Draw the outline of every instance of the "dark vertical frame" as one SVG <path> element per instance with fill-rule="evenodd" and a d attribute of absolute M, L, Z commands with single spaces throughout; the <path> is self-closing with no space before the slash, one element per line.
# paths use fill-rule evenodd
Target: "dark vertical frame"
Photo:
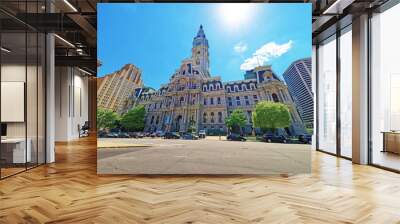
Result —
<path fill-rule="evenodd" d="M 368 135 L 367 139 L 368 143 L 368 164 L 373 164 L 373 155 L 372 134 L 372 96 L 371 98 L 372 90 L 372 82 L 371 84 L 372 76 L 372 67 L 371 63 L 372 51 L 372 31 L 371 27 L 372 13 L 370 10 L 368 13 L 368 19 L 367 24 L 368 22 L 367 28 L 368 26 L 367 35 L 367 43 L 368 47 L 367 60 L 368 67 L 367 72 L 367 80 L 368 86 L 367 105 L 368 109 L 367 116 L 368 122 L 367 126 L 368 130 Z"/>
<path fill-rule="evenodd" d="M 316 49 L 315 57 L 315 61 L 316 65 L 315 70 L 316 74 L 315 75 L 316 92 L 315 96 L 315 120 L 316 118 L 315 125 L 315 129 L 316 139 L 315 137 L 316 144 L 316 148 L 318 151 L 319 147 L 319 44 L 316 44 L 315 50 Z"/>
<path fill-rule="evenodd" d="M 25 23 L 25 85 L 24 92 L 25 90 L 24 97 L 24 112 L 25 132 L 25 170 L 29 169 L 28 168 L 27 162 L 28 157 L 27 153 L 28 143 L 28 138 L 27 136 L 28 132 L 27 109 L 27 92 L 28 72 L 28 29 L 28 25 L 29 24 Z M 27 21 L 27 3 L 28 1 L 26 0 L 25 3 L 25 21 Z"/>
<path fill-rule="evenodd" d="M 337 28 L 336 35 L 336 153 L 340 158 L 341 154 L 341 104 L 341 87 L 340 89 L 341 83 L 341 65 L 340 44 L 341 32 L 339 28 Z"/>

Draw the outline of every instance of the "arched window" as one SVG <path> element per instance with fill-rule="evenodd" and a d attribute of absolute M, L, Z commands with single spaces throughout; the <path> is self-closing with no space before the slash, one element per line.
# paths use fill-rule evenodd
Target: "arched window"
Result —
<path fill-rule="evenodd" d="M 234 91 L 237 92 L 239 91 L 239 88 L 236 84 L 234 87 Z"/>
<path fill-rule="evenodd" d="M 273 92 L 272 97 L 273 101 L 275 102 L 279 102 L 278 96 L 274 93 Z"/>
<path fill-rule="evenodd" d="M 209 89 L 210 89 L 211 92 L 212 90 L 213 92 L 214 88 L 213 84 L 211 84 Z"/>
<path fill-rule="evenodd" d="M 207 123 L 207 113 L 203 113 L 203 123 Z"/>
<path fill-rule="evenodd" d="M 222 120 L 222 112 L 218 112 L 218 122 L 220 123 L 224 122 Z"/>
<path fill-rule="evenodd" d="M 242 84 L 242 91 L 246 91 L 247 89 L 247 88 L 246 84 Z"/>
<path fill-rule="evenodd" d="M 228 85 L 227 90 L 228 93 L 231 92 L 231 87 L 229 86 Z"/>
<path fill-rule="evenodd" d="M 211 123 L 214 123 L 214 112 L 211 112 Z"/>
<path fill-rule="evenodd" d="M 203 86 L 203 91 L 206 92 L 207 90 L 207 86 Z"/>

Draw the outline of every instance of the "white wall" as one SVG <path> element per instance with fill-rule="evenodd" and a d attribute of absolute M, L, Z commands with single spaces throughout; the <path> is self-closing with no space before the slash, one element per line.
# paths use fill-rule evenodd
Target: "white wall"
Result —
<path fill-rule="evenodd" d="M 79 138 L 78 125 L 82 126 L 88 119 L 88 78 L 83 76 L 81 72 L 75 68 L 67 67 L 56 67 L 55 96 L 55 141 L 68 141 Z"/>

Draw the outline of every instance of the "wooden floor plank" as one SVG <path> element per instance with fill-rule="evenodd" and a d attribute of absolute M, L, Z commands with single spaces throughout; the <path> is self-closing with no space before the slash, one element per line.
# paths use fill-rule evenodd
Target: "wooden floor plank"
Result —
<path fill-rule="evenodd" d="M 273 176 L 269 177 L 253 176 L 133 176 L 125 175 L 117 176 L 96 174 L 96 138 L 86 138 L 66 144 L 57 144 L 56 155 L 56 163 L 40 167 L 0 181 L 0 223 L 212 223 L 400 223 L 400 175 L 372 167 L 355 165 L 348 161 L 318 152 L 312 152 L 312 173 L 285 177 Z"/>

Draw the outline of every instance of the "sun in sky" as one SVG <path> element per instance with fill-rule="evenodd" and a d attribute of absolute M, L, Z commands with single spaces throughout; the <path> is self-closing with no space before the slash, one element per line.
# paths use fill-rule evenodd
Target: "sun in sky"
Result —
<path fill-rule="evenodd" d="M 222 4 L 218 4 L 217 8 L 217 12 L 216 12 L 223 26 L 224 26 L 231 30 L 236 30 L 242 28 L 242 27 L 247 25 L 252 22 L 252 20 L 256 15 L 258 8 L 256 4 L 242 3 L 226 3 Z"/>

